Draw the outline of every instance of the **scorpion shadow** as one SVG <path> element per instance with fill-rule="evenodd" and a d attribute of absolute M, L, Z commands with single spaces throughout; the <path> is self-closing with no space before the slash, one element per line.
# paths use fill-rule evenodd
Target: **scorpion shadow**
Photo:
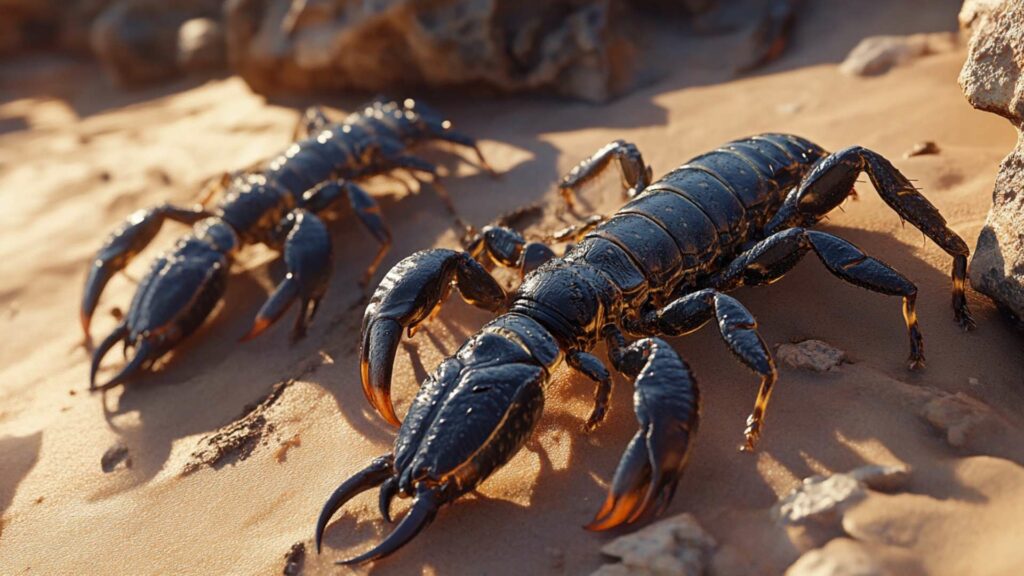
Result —
<path fill-rule="evenodd" d="M 3 514 L 13 501 L 19 484 L 31 472 L 38 460 L 42 441 L 43 431 L 39 431 L 25 436 L 5 436 L 0 439 L 0 470 L 3 470 L 3 475 L 0 479 L 0 538 L 3 531 Z"/>

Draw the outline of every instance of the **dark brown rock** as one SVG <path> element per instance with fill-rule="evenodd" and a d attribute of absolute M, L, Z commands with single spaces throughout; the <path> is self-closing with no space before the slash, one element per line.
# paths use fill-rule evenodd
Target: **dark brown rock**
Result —
<path fill-rule="evenodd" d="M 90 31 L 90 44 L 95 55 L 113 81 L 120 85 L 128 86 L 144 84 L 173 77 L 179 74 L 178 55 L 179 30 L 183 24 L 192 19 L 218 17 L 222 0 L 184 0 L 176 2 L 166 2 L 162 0 L 119 0 L 105 9 L 93 22 Z"/>
<path fill-rule="evenodd" d="M 267 92 L 294 92 L 356 90 L 372 92 L 397 92 L 415 87 L 482 89 L 503 92 L 546 91 L 591 101 L 603 101 L 628 85 L 630 44 L 615 32 L 612 0 L 558 0 L 549 2 L 501 0 L 439 0 L 432 2 L 385 0 L 369 3 L 328 0 L 295 4 L 287 0 L 227 0 L 226 17 L 229 57 L 233 68 L 257 90 Z"/>

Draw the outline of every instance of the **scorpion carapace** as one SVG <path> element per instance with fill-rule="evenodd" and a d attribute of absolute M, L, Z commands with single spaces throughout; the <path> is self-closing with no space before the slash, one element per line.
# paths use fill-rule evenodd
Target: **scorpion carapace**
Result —
<path fill-rule="evenodd" d="M 634 145 L 617 140 L 577 166 L 560 184 L 566 197 L 612 162 L 619 163 L 629 202 L 611 217 L 590 220 L 573 235 L 575 242 L 561 257 L 509 229 L 488 227 L 462 251 L 434 249 L 416 253 L 394 266 L 377 289 L 364 315 L 361 355 L 363 387 L 370 402 L 387 421 L 398 424 L 390 399 L 391 364 L 403 330 L 410 332 L 433 313 L 454 285 L 468 302 L 502 314 L 479 331 L 426 379 L 401 425 L 393 450 L 340 486 L 322 510 L 316 532 L 317 547 L 330 517 L 353 495 L 379 485 L 381 511 L 386 519 L 393 496 L 414 497 L 411 510 L 379 546 L 346 562 L 365 562 L 393 553 L 433 519 L 439 508 L 475 487 L 518 452 L 539 419 L 548 376 L 564 362 L 596 383 L 595 407 L 585 426 L 592 430 L 606 415 L 613 380 L 603 362 L 589 352 L 600 339 L 606 342 L 611 366 L 635 382 L 634 406 L 639 428 L 618 464 L 605 502 L 587 528 L 603 531 L 664 510 L 672 499 L 699 424 L 699 392 L 688 366 L 661 336 L 685 335 L 714 319 L 729 350 L 762 380 L 746 426 L 744 449 L 752 450 L 760 438 L 777 367 L 749 310 L 726 292 L 740 286 L 774 283 L 803 256 L 812 251 L 834 276 L 873 291 L 901 297 L 910 344 L 909 368 L 920 368 L 925 357 L 915 314 L 916 286 L 892 268 L 832 234 L 808 229 L 851 194 L 857 176 L 865 171 L 886 202 L 953 256 L 953 304 L 955 317 L 965 329 L 972 325 L 963 291 L 967 247 L 936 210 L 892 164 L 873 151 L 855 146 L 832 154 L 802 138 L 776 133 L 739 140 L 696 158 L 652 184 L 651 171 Z M 494 263 L 534 269 L 509 299 L 476 259 L 484 254 Z"/>
<path fill-rule="evenodd" d="M 362 279 L 367 283 L 390 247 L 391 235 L 376 201 L 354 181 L 400 169 L 437 178 L 437 166 L 407 153 L 409 147 L 428 140 L 446 141 L 473 148 L 481 165 L 490 171 L 474 139 L 452 130 L 450 122 L 421 103 L 408 99 L 401 103 L 377 99 L 339 123 L 331 123 L 319 107 L 306 110 L 296 131 L 302 138 L 260 170 L 225 178 L 222 200 L 213 208 L 162 206 L 137 212 L 109 236 L 90 267 L 81 308 L 81 324 L 88 340 L 90 321 L 106 283 L 152 241 L 166 219 L 194 226 L 190 234 L 180 239 L 174 248 L 158 258 L 140 284 L 126 316 L 93 352 L 90 381 L 93 390 L 117 385 L 141 369 L 151 365 L 201 325 L 222 297 L 232 256 L 245 244 L 262 243 L 283 252 L 288 274 L 260 310 L 245 340 L 259 335 L 296 303 L 300 306 L 291 336 L 302 337 L 325 292 L 332 269 L 332 248 L 329 233 L 318 215 L 347 205 L 381 246 Z M 103 385 L 96 386 L 96 373 L 105 354 L 119 341 L 135 352 L 119 372 Z M 435 182 L 434 186 L 451 209 L 442 187 Z"/>

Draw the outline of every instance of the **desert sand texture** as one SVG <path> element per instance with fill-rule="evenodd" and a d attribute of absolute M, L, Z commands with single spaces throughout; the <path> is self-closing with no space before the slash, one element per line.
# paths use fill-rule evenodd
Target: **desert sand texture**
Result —
<path fill-rule="evenodd" d="M 376 247 L 344 211 L 333 225 L 336 263 L 330 291 L 306 339 L 289 345 L 287 320 L 253 342 L 237 343 L 284 267 L 271 250 L 249 246 L 236 260 L 223 307 L 158 369 L 101 396 L 87 392 L 89 363 L 77 317 L 86 266 L 110 230 L 133 210 L 164 202 L 190 203 L 205 180 L 267 158 L 286 147 L 303 102 L 266 102 L 233 77 L 123 94 L 107 87 L 89 64 L 41 57 L 0 65 L 0 196 L 0 262 L 0 574 L 281 574 L 293 544 L 304 546 L 303 574 L 351 573 L 332 562 L 364 550 L 387 533 L 372 492 L 351 502 L 329 528 L 320 557 L 312 545 L 314 522 L 325 499 L 340 482 L 389 449 L 395 432 L 370 410 L 359 386 L 357 346 L 364 293 L 356 283 Z M 769 508 L 806 476 L 846 471 L 870 463 L 907 465 L 912 475 L 903 494 L 872 494 L 849 512 L 856 538 L 886 567 L 908 566 L 927 574 L 1013 574 L 1024 562 L 1024 363 L 1020 339 L 985 298 L 970 294 L 978 330 L 961 333 L 950 312 L 949 257 L 885 206 L 864 177 L 859 200 L 848 202 L 822 226 L 891 264 L 917 283 L 928 368 L 915 374 L 905 368 L 907 345 L 899 301 L 842 283 L 811 255 L 774 286 L 735 291 L 756 317 L 770 346 L 815 337 L 845 351 L 850 362 L 824 374 L 780 366 L 781 376 L 758 453 L 737 452 L 758 380 L 733 359 L 712 325 L 673 343 L 697 373 L 704 397 L 703 422 L 688 469 L 667 515 L 691 511 L 746 573 L 781 574 L 801 553 L 774 525 Z M 956 83 L 965 50 L 928 56 L 873 78 L 840 75 L 836 65 L 863 35 L 954 30 L 957 1 L 883 3 L 834 2 L 806 13 L 791 53 L 753 76 L 735 77 L 729 70 L 741 35 L 681 40 L 661 31 L 649 83 L 627 96 L 602 106 L 536 98 L 493 99 L 436 95 L 426 98 L 464 130 L 482 138 L 484 153 L 503 176 L 494 180 L 444 146 L 427 147 L 426 156 L 448 167 L 445 184 L 461 217 L 480 226 L 509 210 L 538 200 L 550 208 L 526 230 L 540 236 L 574 221 L 556 210 L 555 181 L 578 161 L 615 137 L 636 142 L 658 175 L 728 140 L 766 131 L 794 132 L 835 150 L 856 143 L 883 153 L 919 186 L 972 246 L 988 209 L 996 168 L 1015 138 L 1005 120 L 969 108 Z M 598 549 L 613 537 L 582 530 L 598 508 L 622 450 L 635 430 L 630 384 L 618 376 L 608 421 L 590 435 L 579 430 L 591 407 L 592 383 L 564 368 L 550 385 L 544 417 L 528 446 L 474 494 L 445 509 L 428 529 L 393 558 L 355 571 L 379 574 L 583 574 L 605 563 Z M 396 240 L 383 269 L 415 250 L 459 245 L 451 217 L 429 186 L 414 194 L 383 178 L 367 185 L 379 196 Z M 399 348 L 393 391 L 401 415 L 423 377 L 489 318 L 453 296 L 439 317 Z M 125 309 L 150 260 L 186 230 L 172 222 L 105 292 L 92 331 L 99 339 L 115 325 L 114 308 Z M 621 203 L 615 175 L 610 174 L 582 194 L 583 210 L 609 213 Z M 938 402 L 969 403 L 969 421 L 951 432 L 929 417 Z M 903 153 L 922 140 L 936 141 L 940 153 L 904 159 Z M 347 113 L 359 102 L 354 98 L 326 103 Z M 122 360 L 114 350 L 101 375 L 110 376 Z"/>

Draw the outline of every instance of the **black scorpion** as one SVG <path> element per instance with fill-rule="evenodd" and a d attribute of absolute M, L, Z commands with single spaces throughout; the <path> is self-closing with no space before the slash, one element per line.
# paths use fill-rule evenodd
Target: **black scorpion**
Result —
<path fill-rule="evenodd" d="M 886 203 L 953 256 L 953 306 L 956 319 L 966 329 L 973 325 L 963 291 L 968 247 L 946 224 L 939 212 L 889 161 L 871 150 L 855 146 L 831 154 L 801 137 L 767 134 L 732 142 L 698 157 L 651 184 L 651 171 L 634 145 L 616 140 L 576 167 L 560 184 L 568 201 L 576 188 L 617 159 L 630 201 L 611 217 L 581 229 L 562 258 L 555 258 L 551 250 L 506 228 L 488 227 L 463 252 L 441 249 L 421 251 L 398 263 L 380 283 L 364 315 L 361 354 L 362 382 L 369 401 L 388 422 L 399 424 L 390 400 L 391 365 L 403 330 L 411 332 L 437 309 L 454 284 L 468 302 L 501 315 L 480 330 L 426 379 L 401 425 L 393 450 L 342 484 L 325 504 L 316 527 L 317 548 L 330 517 L 354 495 L 380 485 L 380 513 L 390 521 L 389 506 L 393 496 L 414 497 L 411 509 L 382 544 L 344 563 L 373 561 L 396 551 L 432 521 L 439 508 L 473 489 L 518 452 L 540 419 L 548 376 L 564 362 L 597 383 L 595 407 L 586 425 L 591 429 L 605 417 L 613 380 L 602 361 L 588 352 L 603 338 L 613 367 L 635 381 L 634 406 L 639 428 L 621 459 L 604 503 L 587 529 L 606 530 L 664 510 L 671 501 L 699 424 L 699 390 L 686 362 L 660 336 L 683 336 L 715 318 L 726 345 L 762 381 L 745 430 L 745 450 L 753 450 L 762 432 L 767 407 L 777 376 L 775 364 L 750 312 L 726 292 L 740 286 L 771 284 L 792 268 L 806 253 L 813 252 L 832 274 L 848 282 L 883 294 L 901 296 L 910 345 L 909 368 L 923 366 L 923 347 L 915 313 L 916 286 L 897 271 L 832 234 L 808 229 L 848 197 L 859 174 L 865 171 Z M 476 258 L 484 254 L 496 264 L 519 268 L 528 274 L 510 299 Z M 629 344 L 624 334 L 640 338 Z"/>
<path fill-rule="evenodd" d="M 379 99 L 334 125 L 318 107 L 307 109 L 296 130 L 306 136 L 272 160 L 262 171 L 225 178 L 223 198 L 214 209 L 165 205 L 137 212 L 109 236 L 90 267 L 81 308 L 81 325 L 88 339 L 90 320 L 108 280 L 151 242 L 166 219 L 192 225 L 192 232 L 178 240 L 173 249 L 158 257 L 139 285 L 127 314 L 93 352 L 90 379 L 92 389 L 104 389 L 117 385 L 144 367 L 150 366 L 200 326 L 222 297 L 232 256 L 245 244 L 261 243 L 283 252 L 288 273 L 260 310 L 244 341 L 262 333 L 297 301 L 300 309 L 291 336 L 300 338 L 316 312 L 332 271 L 332 245 L 327 229 L 317 214 L 338 208 L 343 199 L 381 246 L 363 277 L 364 284 L 371 278 L 392 242 L 376 200 L 352 181 L 398 169 L 437 177 L 437 166 L 407 153 L 409 146 L 428 140 L 442 140 L 474 148 L 481 165 L 490 171 L 474 139 L 452 130 L 450 122 L 421 103 L 408 99 L 401 103 Z M 135 354 L 107 383 L 96 386 L 96 374 L 104 356 L 119 340 Z M 451 209 L 442 188 L 435 182 L 435 187 Z"/>

